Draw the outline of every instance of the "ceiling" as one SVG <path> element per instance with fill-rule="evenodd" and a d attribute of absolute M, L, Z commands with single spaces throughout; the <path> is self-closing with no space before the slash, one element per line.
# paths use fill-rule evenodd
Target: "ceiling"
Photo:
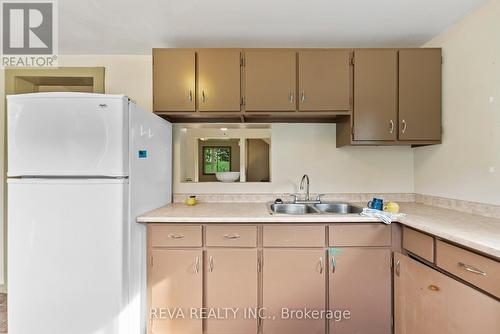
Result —
<path fill-rule="evenodd" d="M 391 47 L 395 46 L 408 47 L 421 45 L 481 5 L 485 0 L 265 0 L 65 0 L 59 0 L 59 53 L 64 54 L 149 54 L 152 47 Z"/>

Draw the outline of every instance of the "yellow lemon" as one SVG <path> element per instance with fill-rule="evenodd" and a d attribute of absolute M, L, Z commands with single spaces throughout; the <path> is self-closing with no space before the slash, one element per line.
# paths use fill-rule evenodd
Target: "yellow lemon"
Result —
<path fill-rule="evenodd" d="M 185 200 L 185 203 L 189 206 L 193 206 L 197 204 L 197 200 L 196 197 L 192 196 L 191 196 Z"/>
<path fill-rule="evenodd" d="M 391 202 L 387 202 L 384 207 L 384 211 L 386 211 L 392 213 L 399 213 L 400 208 L 398 204 L 399 203 Z"/>

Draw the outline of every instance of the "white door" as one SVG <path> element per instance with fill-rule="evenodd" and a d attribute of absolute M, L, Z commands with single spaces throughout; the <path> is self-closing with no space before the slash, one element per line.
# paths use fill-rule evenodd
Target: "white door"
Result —
<path fill-rule="evenodd" d="M 128 176 L 128 102 L 126 97 L 119 95 L 87 94 L 83 93 L 37 93 L 33 94 L 13 95 L 8 97 L 8 176 L 38 175 L 45 176 Z"/>
<path fill-rule="evenodd" d="M 126 248 L 128 238 L 126 226 L 127 214 L 127 191 L 128 185 L 126 180 L 8 180 L 8 286 L 9 290 L 8 309 L 9 333 L 24 334 L 51 334 L 60 333 L 83 334 L 118 334 L 127 333 L 127 309 L 128 299 L 126 276 L 128 262 Z"/>

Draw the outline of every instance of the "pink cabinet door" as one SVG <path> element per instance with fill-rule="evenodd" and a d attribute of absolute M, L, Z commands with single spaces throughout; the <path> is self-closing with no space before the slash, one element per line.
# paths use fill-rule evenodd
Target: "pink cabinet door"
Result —
<path fill-rule="evenodd" d="M 472 333 L 491 334 L 498 334 L 500 330 L 500 302 L 464 284 L 402 254 L 395 253 L 394 263 L 395 334 L 468 334 Z"/>
<path fill-rule="evenodd" d="M 263 254 L 263 306 L 266 313 L 263 322 L 263 334 L 325 334 L 325 319 L 299 319 L 300 315 L 287 319 L 287 313 L 283 314 L 282 310 L 288 311 L 297 310 L 313 310 L 324 311 L 326 296 L 325 251 L 321 249 L 264 249 Z"/>
<path fill-rule="evenodd" d="M 342 248 L 331 248 L 329 252 L 329 307 L 331 311 L 350 311 L 349 319 L 345 316 L 341 318 L 335 317 L 330 320 L 330 332 L 337 334 L 350 334 L 354 333 L 365 334 L 391 334 L 391 269 L 390 264 L 391 250 L 384 248 L 370 248 L 344 247 Z"/>
<path fill-rule="evenodd" d="M 150 292 L 151 296 L 150 325 L 150 334 L 202 334 L 202 321 L 190 316 L 190 309 L 200 309 L 202 306 L 202 250 L 152 250 L 152 263 L 150 269 Z"/>
<path fill-rule="evenodd" d="M 207 309 L 224 310 L 216 319 L 211 317 L 206 320 L 206 334 L 253 334 L 257 333 L 257 318 L 249 316 L 248 309 L 256 310 L 258 306 L 258 274 L 257 265 L 258 257 L 256 249 L 209 249 L 206 254 L 205 261 L 205 269 L 206 305 Z"/>

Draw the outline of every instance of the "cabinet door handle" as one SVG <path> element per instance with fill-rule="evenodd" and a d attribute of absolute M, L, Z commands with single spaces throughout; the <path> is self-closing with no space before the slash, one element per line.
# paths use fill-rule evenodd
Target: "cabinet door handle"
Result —
<path fill-rule="evenodd" d="M 214 261 L 213 256 L 210 256 L 209 259 L 209 271 L 212 272 L 213 272 L 214 268 Z"/>
<path fill-rule="evenodd" d="M 294 102 L 294 93 L 290 93 L 289 96 L 289 102 L 292 103 Z"/>
<path fill-rule="evenodd" d="M 332 256 L 330 261 L 332 269 L 332 274 L 335 273 L 336 267 L 336 262 L 334 256 Z"/>
<path fill-rule="evenodd" d="M 188 95 L 188 99 L 191 103 L 193 101 L 193 97 L 192 90 L 190 90 Z"/>
<path fill-rule="evenodd" d="M 323 262 L 323 258 L 321 257 L 320 256 L 318 265 L 319 267 L 319 273 L 322 274 L 323 272 L 324 267 Z"/>
<path fill-rule="evenodd" d="M 487 276 L 487 273 L 473 266 L 466 264 L 462 262 L 458 262 L 458 266 L 464 269 L 469 272 L 484 276 Z"/>
<path fill-rule="evenodd" d="M 201 93 L 202 97 L 202 102 L 206 102 L 206 98 L 204 90 L 203 89 Z"/>
<path fill-rule="evenodd" d="M 403 118 L 402 123 L 402 133 L 404 134 L 406 132 L 407 128 L 407 123 Z"/>
<path fill-rule="evenodd" d="M 390 124 L 389 133 L 392 134 L 393 134 L 395 127 L 394 121 L 392 119 L 390 120 Z"/>
<path fill-rule="evenodd" d="M 301 103 L 304 103 L 306 98 L 305 96 L 305 92 L 303 91 L 302 90 L 301 97 Z"/>
<path fill-rule="evenodd" d="M 395 272 L 398 277 L 400 276 L 400 260 L 398 259 L 395 266 Z"/>
<path fill-rule="evenodd" d="M 181 239 L 185 237 L 185 235 L 183 234 L 178 234 L 170 233 L 168 236 L 169 238 L 174 239 Z"/>
<path fill-rule="evenodd" d="M 237 239 L 241 237 L 239 234 L 225 234 L 224 237 L 226 239 Z"/>
<path fill-rule="evenodd" d="M 196 257 L 195 260 L 195 270 L 196 274 L 199 274 L 200 268 L 200 262 L 199 257 Z"/>

